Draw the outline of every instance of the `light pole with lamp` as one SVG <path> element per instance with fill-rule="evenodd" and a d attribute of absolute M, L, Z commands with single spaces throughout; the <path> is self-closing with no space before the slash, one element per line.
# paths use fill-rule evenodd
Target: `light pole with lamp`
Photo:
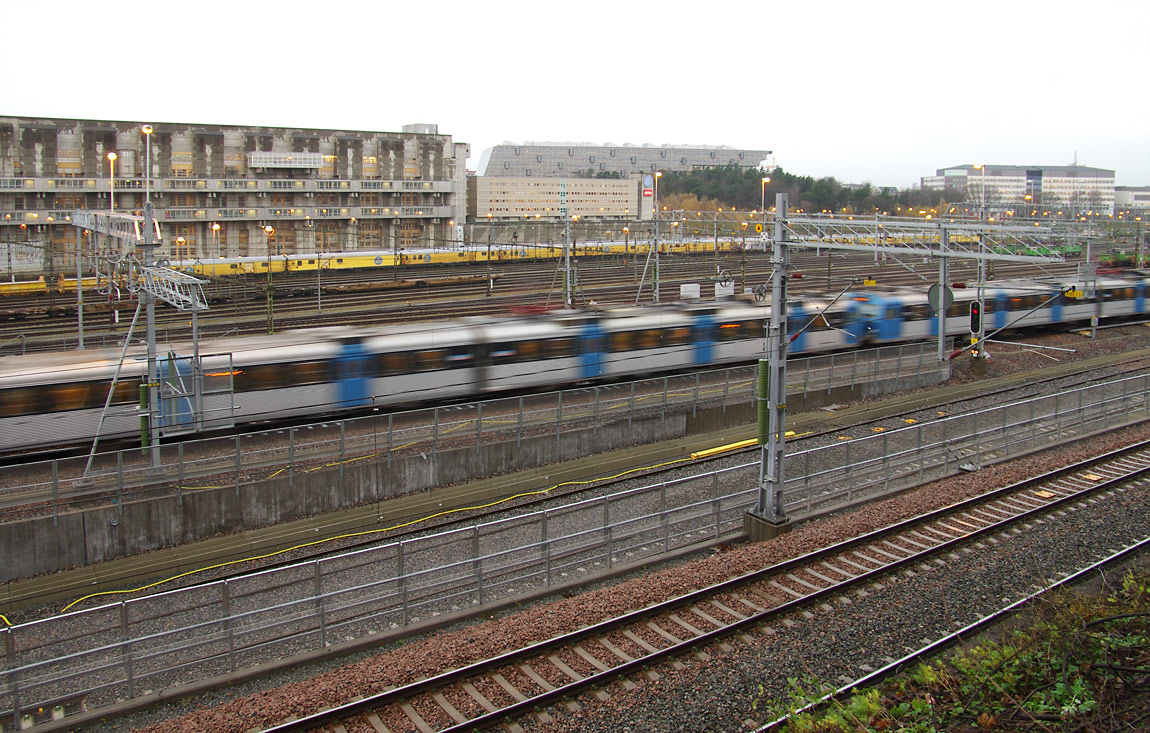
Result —
<path fill-rule="evenodd" d="M 211 226 L 213 241 L 213 247 L 216 251 L 217 257 L 222 257 L 222 253 L 219 242 L 219 234 L 220 226 L 218 222 L 214 222 Z"/>
<path fill-rule="evenodd" d="M 987 208 L 986 203 L 985 174 L 985 164 L 974 164 L 973 168 L 980 171 L 980 207 L 979 220 L 986 218 L 986 212 Z"/>
<path fill-rule="evenodd" d="M 183 252 L 186 241 L 185 237 L 179 235 L 176 239 L 176 258 L 180 260 L 185 259 Z"/>
<path fill-rule="evenodd" d="M 109 187 L 110 213 L 114 213 L 114 164 L 118 156 L 115 152 L 108 152 L 106 156 L 109 162 Z"/>
<path fill-rule="evenodd" d="M 657 171 L 655 175 L 654 188 L 654 249 L 653 288 L 653 302 L 658 303 L 659 299 L 659 206 L 658 188 L 659 178 L 663 175 L 662 171 Z"/>
<path fill-rule="evenodd" d="M 273 226 L 266 224 L 263 228 L 267 238 L 267 328 L 269 334 L 274 334 L 273 284 L 272 263 L 272 243 L 274 239 L 275 230 Z"/>

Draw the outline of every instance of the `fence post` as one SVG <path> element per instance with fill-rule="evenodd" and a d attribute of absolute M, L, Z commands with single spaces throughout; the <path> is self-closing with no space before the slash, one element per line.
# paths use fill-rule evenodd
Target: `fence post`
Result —
<path fill-rule="evenodd" d="M 124 477 L 123 450 L 116 451 L 117 459 L 117 497 L 118 517 L 123 518 L 124 490 Z"/>
<path fill-rule="evenodd" d="M 564 392 L 560 390 L 558 393 L 556 427 L 556 436 L 557 442 L 560 437 L 562 430 L 562 425 L 563 403 L 564 403 L 563 396 Z"/>
<path fill-rule="evenodd" d="M 241 459 L 241 444 L 242 436 L 238 434 L 235 439 L 234 475 L 235 475 L 235 494 L 238 499 L 240 493 Z"/>
<path fill-rule="evenodd" d="M 320 649 L 326 648 L 326 631 L 325 614 L 322 589 L 322 574 L 319 560 L 313 562 L 314 571 L 313 574 L 313 592 L 315 600 L 315 610 L 318 616 L 319 628 L 320 633 L 319 644 Z"/>
<path fill-rule="evenodd" d="M 600 389 L 599 385 L 595 385 L 594 388 L 595 401 L 594 406 L 594 430 L 597 430 L 599 426 L 600 412 Z"/>
<path fill-rule="evenodd" d="M 516 444 L 517 452 L 521 447 L 524 419 L 524 400 L 521 395 L 518 399 L 518 409 L 517 427 Z"/>
<path fill-rule="evenodd" d="M 184 478 L 184 443 L 180 442 L 177 447 L 177 481 L 176 486 L 177 502 L 178 506 L 182 507 L 182 501 Z"/>
<path fill-rule="evenodd" d="M 289 452 L 288 467 L 289 487 L 294 487 L 294 465 L 295 439 L 296 426 L 289 427 Z"/>
<path fill-rule="evenodd" d="M 135 683 L 133 671 L 131 644 L 129 638 L 129 631 L 128 612 L 126 602 L 121 601 L 120 606 L 121 646 L 121 654 L 123 659 L 127 684 L 127 694 L 129 699 L 135 698 Z"/>
<path fill-rule="evenodd" d="M 479 529 L 477 525 L 473 525 L 472 530 L 472 543 L 473 571 L 476 580 L 478 605 L 482 606 L 483 602 L 483 584 L 481 560 L 479 556 Z"/>
<path fill-rule="evenodd" d="M 409 614 L 406 578 L 404 572 L 404 559 L 403 542 L 402 540 L 397 543 L 397 577 L 399 581 L 399 586 L 401 601 L 401 625 L 405 626 L 408 624 Z"/>
<path fill-rule="evenodd" d="M 550 586 L 551 568 L 550 550 L 548 512 L 543 510 L 541 520 L 541 540 L 543 549 L 545 576 L 545 586 Z"/>
<path fill-rule="evenodd" d="M 432 458 L 434 463 L 437 456 L 439 427 L 439 408 L 437 405 L 433 411 L 432 448 Z"/>
<path fill-rule="evenodd" d="M 692 416 L 693 418 L 697 416 L 697 409 L 700 396 L 700 376 L 697 371 L 695 374 L 695 380 L 694 395 L 692 407 Z"/>
<path fill-rule="evenodd" d="M 668 379 L 665 375 L 663 379 L 663 397 L 661 411 L 661 420 L 665 421 L 669 395 L 668 394 Z"/>
<path fill-rule="evenodd" d="M 15 659 L 15 644 L 12 629 L 8 627 L 4 629 L 6 640 L 5 644 L 7 665 L 13 669 L 4 673 L 8 678 L 8 685 L 12 695 L 13 715 L 13 724 L 14 730 L 21 720 L 21 712 L 20 690 L 18 674 L 15 670 L 17 666 Z"/>
<path fill-rule="evenodd" d="M 670 548 L 669 541 L 669 527 L 667 509 L 666 481 L 660 483 L 660 515 L 662 519 L 663 540 L 664 546 L 664 553 L 669 552 Z"/>
<path fill-rule="evenodd" d="M 228 643 L 228 649 L 229 671 L 234 672 L 236 668 L 235 657 L 235 649 L 234 626 L 231 616 L 230 587 L 228 579 L 224 579 L 221 588 L 221 601 L 225 622 L 225 626 Z"/>
<path fill-rule="evenodd" d="M 635 408 L 635 383 L 632 379 L 630 383 L 630 393 L 628 411 L 628 431 L 632 430 L 633 423 L 633 419 Z"/>

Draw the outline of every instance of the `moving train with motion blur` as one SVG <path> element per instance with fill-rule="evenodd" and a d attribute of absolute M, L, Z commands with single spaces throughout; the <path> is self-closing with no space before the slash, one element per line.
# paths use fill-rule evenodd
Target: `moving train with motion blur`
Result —
<path fill-rule="evenodd" d="M 335 327 L 290 331 L 275 335 L 201 341 L 200 347 L 202 380 L 196 390 L 190 343 L 159 347 L 158 371 L 163 393 L 159 413 L 164 434 L 189 433 L 313 416 L 339 415 L 375 408 L 476 398 L 503 392 L 549 388 L 753 361 L 763 355 L 770 306 L 750 300 L 732 300 L 653 307 L 554 312 L 492 320 L 473 319 L 373 329 Z M 136 349 L 121 362 L 118 349 L 0 357 L 0 454 L 63 446 L 101 440 L 139 436 L 146 365 Z M 854 291 L 832 301 L 800 298 L 788 303 L 788 354 L 801 355 L 938 338 L 939 321 L 925 290 L 905 289 Z M 1071 281 L 1003 281 L 985 285 L 980 310 L 985 330 L 1083 326 L 1093 319 L 1121 319 L 1147 315 L 1149 277 L 1097 279 L 1088 290 Z M 944 319 L 947 336 L 969 335 L 971 303 L 980 295 L 975 288 L 955 289 Z"/>

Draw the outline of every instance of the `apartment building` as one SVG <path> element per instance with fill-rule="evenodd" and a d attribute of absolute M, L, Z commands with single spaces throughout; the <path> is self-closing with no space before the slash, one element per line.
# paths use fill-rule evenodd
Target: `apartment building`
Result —
<path fill-rule="evenodd" d="M 157 256 L 172 259 L 227 257 L 430 246 L 454 239 L 455 226 L 465 217 L 468 144 L 455 142 L 431 124 L 405 125 L 400 132 L 386 132 L 92 120 L 0 117 L 0 242 L 39 246 L 47 259 L 56 254 L 70 255 L 76 244 L 70 216 L 77 209 L 141 213 L 149 195 L 164 239 Z"/>

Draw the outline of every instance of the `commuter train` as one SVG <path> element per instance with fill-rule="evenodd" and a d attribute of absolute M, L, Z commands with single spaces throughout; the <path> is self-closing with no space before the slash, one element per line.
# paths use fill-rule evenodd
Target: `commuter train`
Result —
<path fill-rule="evenodd" d="M 544 388 L 751 361 L 764 354 L 769 305 L 734 299 L 716 303 L 544 313 L 532 316 L 491 320 L 472 319 L 380 329 L 327 328 L 290 331 L 277 335 L 203 341 L 200 345 L 203 378 L 200 390 L 191 388 L 190 344 L 159 348 L 158 373 L 164 392 L 159 413 L 165 433 L 192 432 L 306 416 L 322 416 L 372 408 L 473 398 L 504 391 Z M 119 350 L 40 354 L 0 358 L 0 453 L 90 442 L 99 430 L 101 440 L 139 435 L 145 362 L 132 352 L 121 364 Z M 939 322 L 924 290 L 900 289 L 853 292 L 830 302 L 804 298 L 788 303 L 788 353 L 799 355 L 936 338 Z M 1107 279 L 1080 294 L 1070 282 L 1009 281 L 985 285 L 981 311 L 986 329 L 1084 325 L 1092 318 L 1126 318 L 1147 313 L 1147 279 Z M 956 289 L 945 318 L 946 335 L 969 334 L 971 302 L 978 298 L 977 288 Z M 197 391 L 201 410 L 190 409 Z"/>

